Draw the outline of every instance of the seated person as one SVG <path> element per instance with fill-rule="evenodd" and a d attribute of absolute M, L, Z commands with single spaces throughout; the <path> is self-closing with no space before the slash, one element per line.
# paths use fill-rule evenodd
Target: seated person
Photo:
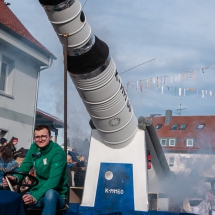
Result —
<path fill-rule="evenodd" d="M 2 147 L 0 151 L 0 189 L 3 189 L 3 176 L 4 172 L 13 171 L 17 170 L 18 166 L 19 166 L 17 162 L 13 159 L 13 154 L 11 148 L 6 145 Z"/>
<path fill-rule="evenodd" d="M 36 178 L 39 180 L 39 184 L 32 188 L 29 194 L 25 194 L 22 196 L 23 200 L 26 205 L 32 205 L 43 208 L 42 215 L 56 215 L 56 210 L 63 208 L 65 205 L 65 200 L 67 192 L 68 170 L 66 156 L 66 154 L 63 150 L 58 144 L 53 142 L 50 130 L 48 126 L 44 125 L 38 125 L 34 130 L 34 142 L 31 146 L 27 153 L 25 158 L 18 170 L 20 172 L 29 173 L 33 166 L 36 173 Z M 16 175 L 7 177 L 12 181 L 21 180 L 22 176 Z M 7 186 L 7 181 L 3 178 L 4 185 Z"/>

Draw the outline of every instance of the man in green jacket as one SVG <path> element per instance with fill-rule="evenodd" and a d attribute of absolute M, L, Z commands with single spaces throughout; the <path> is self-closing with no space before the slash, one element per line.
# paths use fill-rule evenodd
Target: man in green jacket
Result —
<path fill-rule="evenodd" d="M 40 207 L 44 207 L 42 215 L 55 215 L 57 209 L 63 208 L 65 205 L 65 201 L 67 190 L 68 174 L 66 153 L 63 150 L 58 144 L 53 142 L 50 130 L 48 126 L 44 125 L 38 125 L 34 130 L 34 142 L 31 146 L 22 164 L 18 170 L 20 172 L 28 173 L 31 169 L 33 167 L 36 173 L 36 177 L 39 181 L 39 184 L 31 189 L 30 194 L 26 194 L 22 197 L 25 204 L 34 204 Z M 18 175 L 10 176 L 9 177 L 10 180 L 21 180 L 22 176 Z M 8 186 L 6 180 L 3 180 L 5 186 Z"/>

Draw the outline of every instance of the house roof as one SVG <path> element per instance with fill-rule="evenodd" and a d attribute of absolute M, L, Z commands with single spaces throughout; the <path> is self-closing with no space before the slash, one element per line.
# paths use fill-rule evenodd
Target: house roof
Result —
<path fill-rule="evenodd" d="M 64 122 L 58 118 L 45 112 L 41 110 L 37 109 L 36 114 L 36 120 L 35 124 L 36 126 L 42 124 L 48 125 L 50 127 L 51 131 L 55 131 L 56 129 L 63 128 L 64 126 Z"/>
<path fill-rule="evenodd" d="M 21 36 L 23 38 L 27 40 L 25 41 L 30 43 L 29 44 L 34 46 L 34 48 L 36 48 L 45 53 L 52 56 L 55 60 L 57 58 L 45 47 L 33 37 L 30 33 L 20 21 L 9 8 L 5 3 L 4 0 L 0 0 L 0 23 L 2 27 L 3 27 L 11 33 L 13 33 L 17 36 Z"/>
<path fill-rule="evenodd" d="M 168 140 L 172 138 L 172 139 L 176 139 L 176 146 L 169 146 L 168 141 L 166 146 L 163 146 L 163 149 L 167 151 L 194 152 L 196 153 L 197 151 L 202 152 L 207 151 L 211 151 L 215 152 L 215 116 L 172 116 L 172 119 L 169 125 L 165 125 L 165 116 L 158 117 L 152 117 L 152 121 L 156 129 L 158 124 L 162 124 L 162 128 L 156 130 L 159 139 L 164 139 Z M 186 143 L 187 139 L 193 139 L 193 146 L 187 146 Z M 188 124 L 184 130 L 179 129 L 182 124 Z M 178 124 L 178 126 L 174 131 L 172 128 L 173 124 Z M 205 126 L 201 129 L 197 129 L 200 124 Z"/>

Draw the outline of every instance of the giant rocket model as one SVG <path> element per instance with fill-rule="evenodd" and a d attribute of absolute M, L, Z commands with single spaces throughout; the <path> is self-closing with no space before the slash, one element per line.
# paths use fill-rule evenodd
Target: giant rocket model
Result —
<path fill-rule="evenodd" d="M 147 167 L 146 160 L 145 132 L 137 128 L 138 122 L 131 107 L 128 97 L 118 73 L 114 62 L 109 53 L 109 49 L 107 45 L 92 33 L 91 28 L 88 23 L 79 0 L 39 0 L 45 11 L 61 43 L 64 45 L 64 35 L 68 35 L 68 54 L 67 58 L 68 64 L 68 70 L 71 78 L 88 112 L 95 127 L 92 131 L 88 164 L 81 207 L 90 208 L 101 213 L 123 210 L 132 211 L 148 211 L 148 205 Z"/>

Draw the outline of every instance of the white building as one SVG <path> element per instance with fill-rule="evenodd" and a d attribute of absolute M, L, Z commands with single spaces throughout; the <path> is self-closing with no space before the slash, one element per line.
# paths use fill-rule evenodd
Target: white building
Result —
<path fill-rule="evenodd" d="M 7 6 L 4 1 L 0 1 L 0 138 L 3 137 L 9 140 L 13 136 L 18 137 L 19 141 L 18 144 L 18 148 L 22 147 L 27 148 L 29 147 L 33 139 L 33 130 L 35 122 L 39 76 L 41 70 L 43 70 L 51 65 L 53 59 L 57 58 L 51 53 L 31 35 L 18 19 Z"/>
<path fill-rule="evenodd" d="M 163 149 L 168 163 L 171 171 L 177 173 L 183 173 L 188 175 L 194 172 L 198 172 L 200 176 L 205 177 L 215 177 L 215 125 L 214 127 L 215 116 L 172 116 L 172 110 L 167 110 L 165 116 L 157 116 L 152 118 L 153 123 L 161 145 Z"/>

